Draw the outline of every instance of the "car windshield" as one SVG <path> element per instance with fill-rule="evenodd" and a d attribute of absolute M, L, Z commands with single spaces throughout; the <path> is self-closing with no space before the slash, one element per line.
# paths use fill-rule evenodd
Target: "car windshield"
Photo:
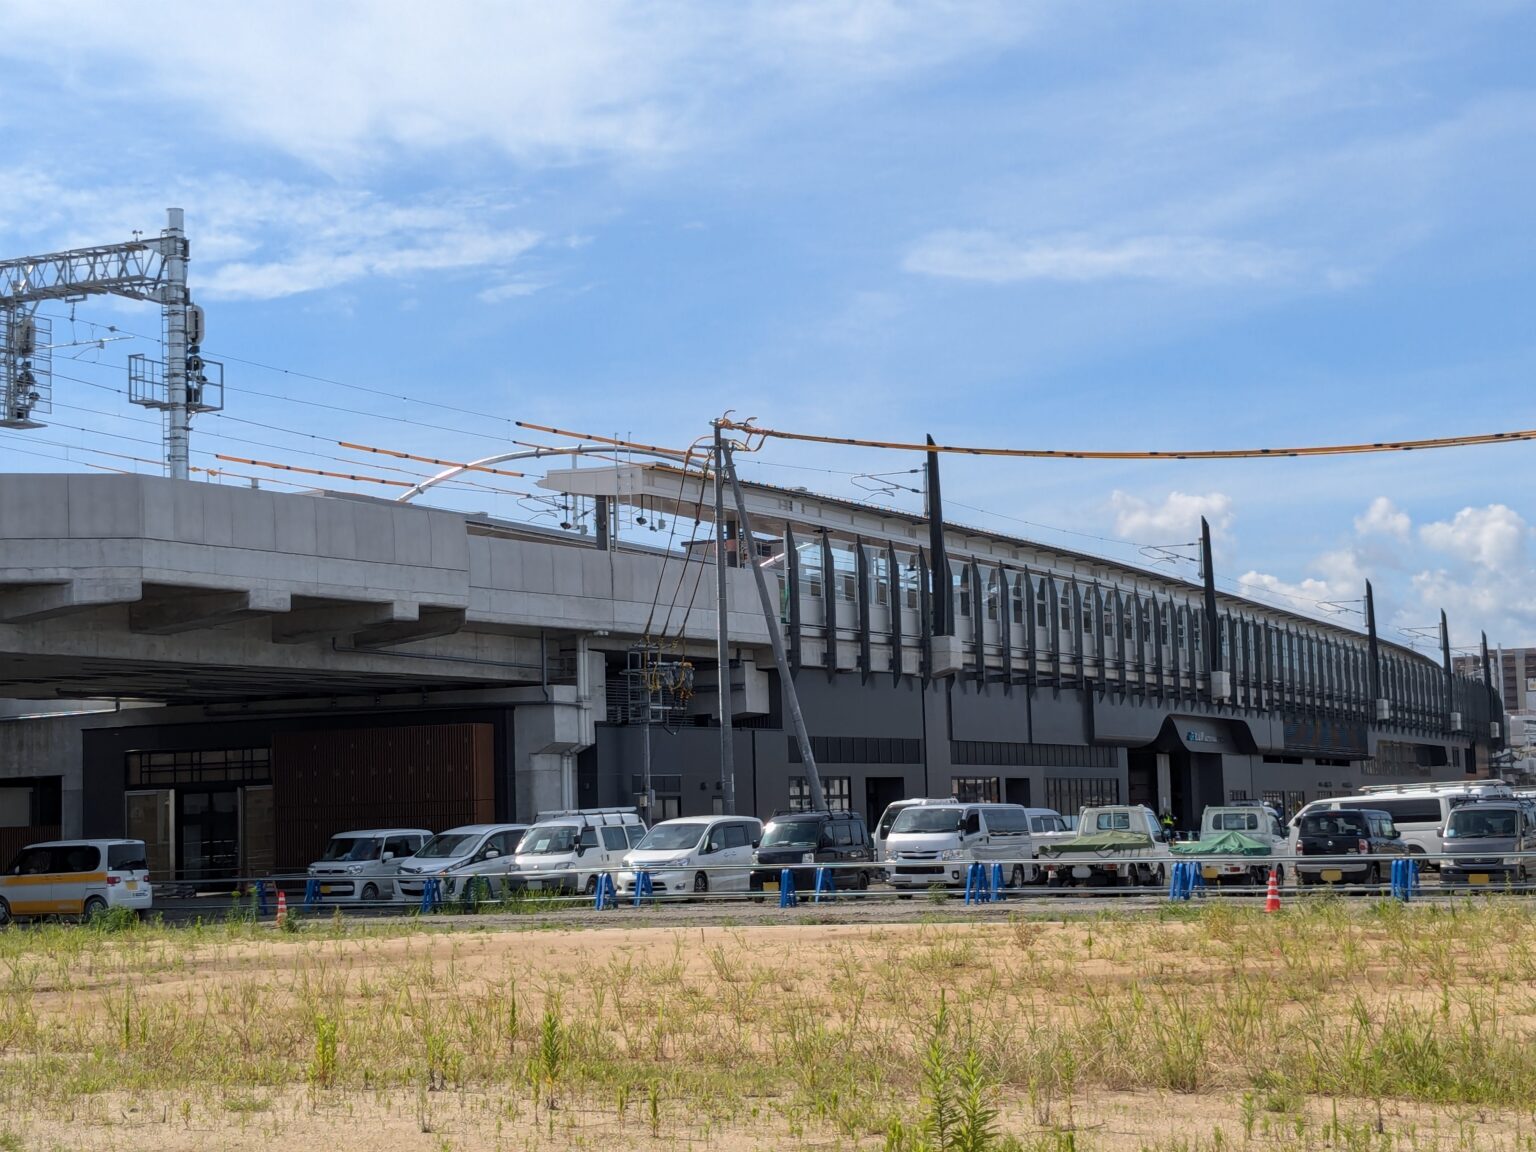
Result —
<path fill-rule="evenodd" d="M 766 826 L 759 846 L 765 848 L 779 847 L 795 845 L 817 846 L 820 836 L 821 822 L 814 820 L 790 820 L 788 821 L 772 821 Z"/>
<path fill-rule="evenodd" d="M 473 846 L 477 838 L 474 834 L 452 833 L 445 833 L 435 837 L 416 854 L 418 858 L 439 859 L 449 859 L 466 854 Z"/>
<path fill-rule="evenodd" d="M 1463 808 L 1452 813 L 1446 831 L 1446 838 L 1479 838 L 1484 837 L 1515 838 L 1518 819 L 1517 813 L 1510 811 L 1484 812 Z"/>
<path fill-rule="evenodd" d="M 370 861 L 378 858 L 381 847 L 381 839 L 374 837 L 338 837 L 332 838 L 326 847 L 321 859 L 328 862 L 347 861 Z"/>
<path fill-rule="evenodd" d="M 652 828 L 637 846 L 637 850 L 673 851 L 694 848 L 697 844 L 708 825 L 700 822 L 679 824 L 662 824 Z"/>
<path fill-rule="evenodd" d="M 912 833 L 945 833 L 957 831 L 961 825 L 962 813 L 960 809 L 936 807 L 932 808 L 914 807 L 903 810 L 898 816 L 891 829 L 891 834 Z"/>
<path fill-rule="evenodd" d="M 524 836 L 517 849 L 518 854 L 536 855 L 569 853 L 574 850 L 579 830 L 573 825 L 550 825 L 530 829 Z"/>

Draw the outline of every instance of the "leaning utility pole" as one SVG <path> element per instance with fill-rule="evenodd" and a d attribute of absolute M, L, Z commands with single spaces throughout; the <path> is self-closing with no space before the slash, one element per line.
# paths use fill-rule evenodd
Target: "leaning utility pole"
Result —
<path fill-rule="evenodd" d="M 714 421 L 713 486 L 715 533 L 715 558 L 717 602 L 717 655 L 720 722 L 720 775 L 725 813 L 736 813 L 733 720 L 729 655 L 728 582 L 726 567 L 726 539 L 724 505 L 724 443 L 719 422 Z M 741 556 L 743 534 L 737 531 L 737 552 Z M 749 551 L 747 562 L 755 565 L 755 558 Z"/>
<path fill-rule="evenodd" d="M 761 566 L 754 560 L 748 565 L 753 571 L 780 681 L 783 706 L 790 716 L 810 788 L 812 808 L 816 811 L 827 811 L 823 789 L 779 630 L 780 622 Z M 722 444 L 722 458 L 730 481 L 737 513 L 737 539 L 750 541 L 753 537 L 742 491 L 735 469 L 730 445 Z M 794 557 L 786 551 L 786 564 L 796 562 Z"/>
<path fill-rule="evenodd" d="M 223 408 L 222 364 L 202 359 L 203 314 L 190 300 L 187 287 L 188 246 L 182 209 L 169 208 L 166 228 L 155 238 L 0 261 L 0 427 L 24 429 L 44 426 L 34 417 L 51 411 L 51 376 L 45 339 L 47 319 L 34 316 L 39 303 L 49 300 L 75 301 L 93 295 L 114 295 L 160 304 L 162 312 L 163 359 L 135 353 L 129 360 L 129 400 L 164 412 L 164 467 L 171 478 L 186 479 L 189 473 L 189 436 L 191 415 Z"/>

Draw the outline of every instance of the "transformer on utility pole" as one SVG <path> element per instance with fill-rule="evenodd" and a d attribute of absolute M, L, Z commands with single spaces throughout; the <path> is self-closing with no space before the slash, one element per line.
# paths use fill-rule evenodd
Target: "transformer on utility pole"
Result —
<path fill-rule="evenodd" d="M 187 286 L 188 245 L 181 208 L 169 208 L 166 228 L 155 238 L 0 261 L 0 427 L 22 429 L 44 426 L 35 416 L 51 412 L 51 372 L 46 318 L 35 316 L 37 305 L 46 300 L 78 301 L 92 295 L 116 295 L 161 305 L 163 356 L 156 358 L 136 353 L 129 361 L 129 400 L 164 412 L 164 454 L 166 474 L 179 480 L 188 478 L 190 419 L 193 414 L 223 409 L 223 365 L 202 357 L 203 318 L 201 309 L 191 303 Z"/>

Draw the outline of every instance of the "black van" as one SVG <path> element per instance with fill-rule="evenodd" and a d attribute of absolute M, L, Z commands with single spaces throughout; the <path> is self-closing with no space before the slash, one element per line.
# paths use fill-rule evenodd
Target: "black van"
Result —
<path fill-rule="evenodd" d="M 832 870 L 836 887 L 866 890 L 872 877 L 874 855 L 871 839 L 861 815 L 847 811 L 805 811 L 777 813 L 766 823 L 756 852 L 750 882 L 751 891 L 762 891 L 765 884 L 776 886 L 783 868 L 794 865 L 793 879 L 798 892 L 812 892 L 815 884 L 815 866 L 820 864 L 845 865 Z M 861 868 L 845 866 L 860 863 L 869 866 Z"/>

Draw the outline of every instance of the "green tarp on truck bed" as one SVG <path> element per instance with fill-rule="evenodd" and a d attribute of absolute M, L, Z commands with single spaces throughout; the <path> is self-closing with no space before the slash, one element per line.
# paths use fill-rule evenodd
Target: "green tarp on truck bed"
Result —
<path fill-rule="evenodd" d="M 1234 855 L 1243 856 L 1268 856 L 1271 852 L 1270 845 L 1235 831 L 1216 834 L 1209 839 L 1172 845 L 1173 852 L 1183 855 L 1196 856 Z"/>
<path fill-rule="evenodd" d="M 1043 857 L 1077 853 L 1103 853 L 1152 848 L 1153 842 L 1149 836 L 1129 831 L 1118 830 L 1086 834 L 1058 844 L 1041 847 L 1040 852 Z"/>

